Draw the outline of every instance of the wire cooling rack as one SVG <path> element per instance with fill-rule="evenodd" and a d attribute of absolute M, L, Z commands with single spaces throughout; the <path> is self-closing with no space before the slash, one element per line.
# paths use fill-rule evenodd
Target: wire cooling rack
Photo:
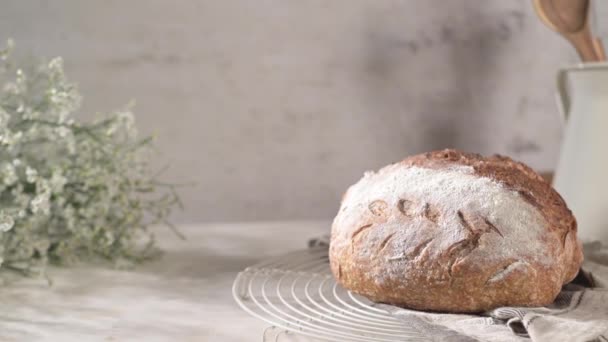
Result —
<path fill-rule="evenodd" d="M 371 302 L 344 289 L 335 282 L 330 272 L 327 247 L 316 247 L 272 258 L 250 267 L 239 273 L 233 285 L 233 296 L 241 307 L 249 313 L 269 323 L 271 327 L 264 332 L 264 341 L 282 341 L 291 335 L 295 336 L 299 335 L 327 341 L 394 341 L 415 340 L 426 341 L 423 335 L 384 311 L 373 306 Z"/>

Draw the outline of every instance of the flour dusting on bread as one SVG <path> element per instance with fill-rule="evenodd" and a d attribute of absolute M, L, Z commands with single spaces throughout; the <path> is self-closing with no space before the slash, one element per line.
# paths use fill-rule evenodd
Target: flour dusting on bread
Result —
<path fill-rule="evenodd" d="M 563 239 L 574 234 L 571 216 L 553 217 L 545 201 L 551 200 L 551 210 L 571 215 L 557 194 L 530 169 L 505 157 L 489 158 L 447 150 L 413 157 L 402 162 L 390 165 L 377 172 L 366 172 L 362 179 L 348 189 L 332 227 L 330 254 L 332 270 L 340 269 L 340 282 L 347 287 L 374 300 L 433 310 L 476 311 L 498 305 L 537 305 L 554 298 L 564 282 L 571 280 L 582 258 L 580 243 L 575 239 Z"/>
<path fill-rule="evenodd" d="M 356 184 L 350 188 L 342 204 L 347 209 L 339 214 L 336 220 L 347 219 L 362 207 L 381 200 L 397 210 L 392 210 L 388 220 L 400 220 L 399 216 L 404 214 L 398 209 L 403 200 L 414 204 L 407 209 L 423 218 L 425 208 L 431 206 L 438 209 L 440 213 L 436 221 L 442 231 L 443 240 L 436 244 L 436 248 L 446 248 L 462 239 L 466 229 L 457 213 L 464 211 L 475 213 L 489 222 L 500 231 L 500 235 L 483 235 L 474 255 L 480 258 L 516 258 L 522 255 L 526 255 L 542 263 L 550 262 L 550 256 L 544 245 L 540 242 L 539 236 L 543 233 L 543 219 L 537 208 L 522 199 L 516 191 L 510 190 L 490 178 L 474 176 L 472 167 L 464 166 L 453 166 L 440 170 L 415 167 L 405 168 L 391 165 L 376 173 L 367 171 L 364 177 Z M 387 258 L 397 259 L 404 251 L 398 243 L 394 243 Z M 487 239 L 499 244 L 501 248 L 487 247 Z M 413 229 L 404 223 L 403 229 Z M 376 251 L 370 250 L 372 254 Z"/>

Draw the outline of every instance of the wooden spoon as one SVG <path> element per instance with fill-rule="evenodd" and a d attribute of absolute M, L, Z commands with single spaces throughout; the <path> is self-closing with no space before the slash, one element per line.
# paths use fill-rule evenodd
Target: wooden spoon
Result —
<path fill-rule="evenodd" d="M 606 59 L 606 54 L 601 39 L 597 37 L 595 37 L 594 40 L 594 44 L 595 50 L 599 60 L 601 61 L 605 61 Z"/>
<path fill-rule="evenodd" d="M 559 33 L 569 41 L 574 46 L 583 62 L 601 61 L 601 58 L 597 49 L 597 43 L 591 33 L 588 13 L 589 11 L 589 0 L 533 0 L 534 6 L 538 16 L 551 29 Z"/>

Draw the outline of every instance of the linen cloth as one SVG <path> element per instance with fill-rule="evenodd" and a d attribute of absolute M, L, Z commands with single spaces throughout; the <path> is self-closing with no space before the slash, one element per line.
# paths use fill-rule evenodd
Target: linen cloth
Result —
<path fill-rule="evenodd" d="M 531 341 L 545 342 L 574 341 L 591 341 L 608 342 L 608 247 L 597 242 L 583 244 L 585 259 L 581 270 L 575 280 L 564 287 L 554 302 L 546 307 L 501 307 L 480 315 L 431 313 L 406 309 L 384 304 L 375 305 L 391 314 L 413 329 L 423 332 L 427 336 L 428 341 L 471 342 L 485 341 L 492 342 Z M 329 246 L 329 236 L 309 240 L 309 247 Z"/>

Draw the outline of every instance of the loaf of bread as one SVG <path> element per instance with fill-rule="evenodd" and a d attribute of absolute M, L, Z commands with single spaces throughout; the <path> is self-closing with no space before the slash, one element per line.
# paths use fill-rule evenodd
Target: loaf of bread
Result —
<path fill-rule="evenodd" d="M 575 219 L 559 194 L 533 170 L 525 165 L 503 156 L 486 157 L 450 150 L 444 150 L 414 156 L 383 168 L 377 172 L 369 172 L 345 193 L 338 213 L 333 222 L 329 253 L 332 272 L 342 286 L 373 301 L 421 310 L 448 312 L 480 312 L 503 306 L 539 306 L 551 304 L 563 285 L 576 276 L 583 258 Z"/>

